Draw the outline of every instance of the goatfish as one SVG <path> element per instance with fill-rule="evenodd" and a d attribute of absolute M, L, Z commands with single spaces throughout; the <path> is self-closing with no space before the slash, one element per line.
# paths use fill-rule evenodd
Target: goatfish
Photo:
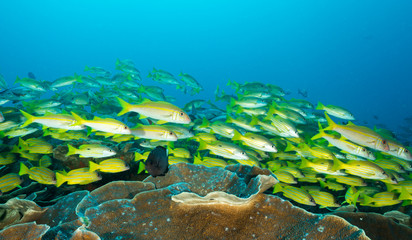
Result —
<path fill-rule="evenodd" d="M 398 142 L 394 140 L 387 138 L 387 142 L 389 147 L 389 151 L 385 152 L 387 154 L 403 159 L 408 161 L 412 161 L 412 155 L 410 151 L 404 146 Z"/>
<path fill-rule="evenodd" d="M 344 108 L 333 105 L 326 105 L 326 106 L 319 102 L 316 108 L 316 110 L 323 110 L 328 113 L 328 114 L 336 117 L 339 118 L 347 120 L 355 120 L 355 119 L 352 113 L 345 109 Z"/>
<path fill-rule="evenodd" d="M 358 126 L 350 122 L 346 125 L 342 125 L 336 124 L 325 112 L 325 116 L 329 125 L 323 130 L 331 130 L 335 131 L 339 133 L 346 138 L 355 143 L 381 151 L 388 151 L 389 147 L 386 139 L 382 138 L 379 134 L 372 130 L 366 127 L 362 126 Z"/>
<path fill-rule="evenodd" d="M 47 127 L 60 129 L 75 130 L 80 130 L 85 129 L 85 126 L 81 125 L 82 124 L 74 125 L 76 121 L 74 117 L 70 115 L 66 114 L 47 114 L 43 116 L 34 116 L 28 113 L 21 110 L 20 111 L 27 120 L 20 126 L 22 128 L 27 126 L 31 124 L 32 123 L 38 123 L 43 125 Z"/>
<path fill-rule="evenodd" d="M 329 134 L 325 133 L 319 122 L 319 133 L 312 137 L 311 140 L 320 139 L 318 138 L 323 138 L 329 142 L 329 144 L 334 146 L 348 153 L 365 158 L 372 160 L 376 160 L 372 152 L 368 151 L 366 148 L 345 140 L 344 138 Z"/>
<path fill-rule="evenodd" d="M 107 118 L 103 119 L 96 116 L 93 120 L 87 120 L 82 118 L 73 112 L 71 112 L 76 121 L 72 126 L 81 125 L 89 126 L 92 130 L 93 131 L 99 131 L 111 133 L 116 134 L 131 134 L 131 131 L 129 127 L 123 123 L 115 119 Z"/>
<path fill-rule="evenodd" d="M 114 173 L 121 172 L 125 171 L 129 169 L 129 167 L 122 159 L 114 158 L 110 158 L 112 159 L 107 159 L 99 163 L 95 163 L 91 161 L 89 161 L 89 171 L 92 172 L 99 170 L 99 171 L 104 172 Z"/>
<path fill-rule="evenodd" d="M 299 137 L 298 133 L 296 128 L 287 121 L 282 121 L 282 123 L 278 124 L 276 123 L 278 122 L 267 123 L 259 120 L 256 116 L 252 116 L 252 119 L 250 123 L 251 126 L 259 125 L 262 129 L 268 132 L 268 134 L 278 136 L 291 138 L 298 137 Z M 276 119 L 279 120 L 281 119 Z"/>
<path fill-rule="evenodd" d="M 42 184 L 55 184 L 56 182 L 55 177 L 55 173 L 51 170 L 45 167 L 33 167 L 29 169 L 25 164 L 21 162 L 20 164 L 20 168 L 19 175 L 23 175 L 28 174 L 30 179 Z"/>
<path fill-rule="evenodd" d="M 220 121 L 215 121 L 211 123 L 205 118 L 202 119 L 202 124 L 198 127 L 201 128 L 208 128 L 210 129 L 210 133 L 215 133 L 227 138 L 232 138 L 234 135 L 235 128 L 234 128 L 230 125 Z"/>
<path fill-rule="evenodd" d="M 266 152 L 277 152 L 277 150 L 275 146 L 270 140 L 265 137 L 264 136 L 249 132 L 245 133 L 244 135 L 240 134 L 237 130 L 234 130 L 234 135 L 231 140 L 240 140 L 243 144 L 253 148 L 256 149 Z"/>
<path fill-rule="evenodd" d="M 249 158 L 245 151 L 236 145 L 235 144 L 221 141 L 218 140 L 213 142 L 206 142 L 200 139 L 199 144 L 199 146 L 198 150 L 210 150 L 211 153 L 215 155 L 221 156 L 226 158 L 233 159 L 237 160 L 238 159 L 248 160 Z"/>
<path fill-rule="evenodd" d="M 231 98 L 230 107 L 232 107 L 236 105 L 240 106 L 244 108 L 258 108 L 263 107 L 267 105 L 267 102 L 262 99 L 254 97 L 242 97 L 244 98 L 240 98 L 237 100 L 233 98 Z"/>
<path fill-rule="evenodd" d="M 19 83 L 22 86 L 30 89 L 36 91 L 46 92 L 47 91 L 45 87 L 43 86 L 42 82 L 39 81 L 31 78 L 24 78 L 20 79 L 18 76 L 15 82 L 15 83 Z"/>
<path fill-rule="evenodd" d="M 0 189 L 1 193 L 5 193 L 10 191 L 17 187 L 19 187 L 21 188 L 20 184 L 22 183 L 22 179 L 21 178 L 18 174 L 14 173 L 8 173 L 1 177 L 0 178 Z"/>
<path fill-rule="evenodd" d="M 303 189 L 291 186 L 285 185 L 283 188 L 282 185 L 278 183 L 278 184 L 275 185 L 273 193 L 275 193 L 282 192 L 284 197 L 294 200 L 294 201 L 304 205 L 316 206 L 316 203 L 314 199 L 308 192 Z"/>
<path fill-rule="evenodd" d="M 251 126 L 249 122 L 250 122 L 249 120 L 243 117 L 239 117 L 236 119 L 232 117 L 229 115 L 227 115 L 226 119 L 226 123 L 231 123 L 239 127 L 251 132 L 260 132 L 261 130 L 255 126 Z"/>
<path fill-rule="evenodd" d="M 64 174 L 57 172 L 56 175 L 56 186 L 58 187 L 62 185 L 63 183 L 67 182 L 67 184 L 72 185 L 76 184 L 85 185 L 96 181 L 101 180 L 101 178 L 95 170 L 95 172 L 91 172 L 90 173 L 89 168 L 78 168 L 80 169 L 75 169 L 68 172 L 68 173 Z"/>
<path fill-rule="evenodd" d="M 139 113 L 139 118 L 142 119 L 149 117 L 151 118 L 160 120 L 157 124 L 168 122 L 183 124 L 187 124 L 191 122 L 190 117 L 183 110 L 176 106 L 170 103 L 162 101 L 151 101 L 145 98 L 140 104 L 134 105 L 130 104 L 123 100 L 117 97 L 117 99 L 121 105 L 122 109 L 117 115 L 120 116 L 131 111 Z"/>
<path fill-rule="evenodd" d="M 176 134 L 172 131 L 167 128 L 160 125 L 146 125 L 138 124 L 137 126 L 131 129 L 131 134 L 135 136 L 135 137 L 149 139 L 157 140 L 172 141 L 177 141 L 178 138 Z"/>
<path fill-rule="evenodd" d="M 116 152 L 112 149 L 106 146 L 99 144 L 84 144 L 78 147 L 78 149 L 70 145 L 68 145 L 68 151 L 67 156 L 77 154 L 79 154 L 80 157 L 85 158 L 89 157 L 98 158 L 110 157 L 111 156 L 116 155 Z"/>

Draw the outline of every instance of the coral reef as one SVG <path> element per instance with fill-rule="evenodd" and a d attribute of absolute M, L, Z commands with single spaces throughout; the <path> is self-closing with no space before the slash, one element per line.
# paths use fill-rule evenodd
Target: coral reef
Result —
<path fill-rule="evenodd" d="M 97 239 L 262 239 L 369 239 L 363 231 L 337 216 L 313 214 L 294 206 L 289 202 L 272 195 L 264 194 L 266 190 L 272 187 L 277 181 L 276 177 L 267 170 L 241 165 L 230 166 L 225 169 L 216 167 L 212 168 L 199 165 L 181 163 L 172 165 L 165 177 L 148 177 L 143 181 L 118 181 L 109 183 L 91 192 L 81 191 L 68 195 L 52 206 L 40 210 L 24 218 L 25 221 L 34 221 L 38 224 L 20 222 L 1 231 L 1 236 L 8 236 L 11 228 L 27 228 L 27 223 L 34 228 L 26 233 L 36 237 L 28 239 Z"/>
<path fill-rule="evenodd" d="M 388 240 L 392 239 L 401 240 L 408 240 L 412 239 L 412 229 L 402 224 L 396 223 L 392 218 L 383 216 L 383 215 L 376 213 L 354 212 L 336 212 L 332 214 L 342 217 L 352 224 L 353 224 L 364 230 L 367 236 L 374 240 Z"/>

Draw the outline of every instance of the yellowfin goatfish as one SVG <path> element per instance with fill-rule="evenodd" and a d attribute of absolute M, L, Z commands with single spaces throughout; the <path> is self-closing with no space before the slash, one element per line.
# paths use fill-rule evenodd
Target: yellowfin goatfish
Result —
<path fill-rule="evenodd" d="M 234 130 L 234 135 L 231 140 L 240 140 L 243 144 L 256 149 L 266 152 L 277 152 L 277 150 L 275 146 L 270 140 L 263 136 L 254 133 L 248 132 L 243 135 L 238 132 L 238 131 Z"/>
<path fill-rule="evenodd" d="M 334 116 L 338 118 L 349 120 L 355 120 L 355 119 L 352 113 L 351 113 L 347 110 L 341 107 L 336 106 L 332 105 L 328 105 L 326 106 L 319 102 L 316 108 L 318 110 L 324 110 L 330 115 Z"/>
<path fill-rule="evenodd" d="M 387 142 L 389 147 L 389 151 L 386 152 L 386 153 L 391 155 L 405 160 L 412 161 L 412 155 L 410 151 L 404 146 L 398 142 L 394 140 L 390 139 L 387 139 Z"/>
<path fill-rule="evenodd" d="M 258 108 L 263 107 L 267 105 L 267 102 L 259 98 L 253 97 L 242 97 L 244 98 L 240 98 L 237 100 L 233 98 L 231 98 L 230 106 L 232 107 L 236 105 L 238 105 L 244 108 Z"/>
<path fill-rule="evenodd" d="M 135 137 L 149 139 L 159 140 L 170 141 L 177 141 L 177 137 L 175 133 L 167 128 L 159 125 L 146 125 L 138 124 L 137 126 L 131 129 L 131 134 L 135 136 Z"/>
<path fill-rule="evenodd" d="M 147 99 L 143 100 L 140 104 L 134 105 L 130 104 L 123 100 L 119 98 L 117 98 L 119 102 L 122 107 L 122 111 L 118 113 L 118 117 L 130 111 L 140 113 L 140 119 L 148 117 L 160 120 L 164 122 L 170 122 L 184 124 L 190 123 L 191 121 L 190 117 L 181 109 L 174 105 L 167 102 L 159 101 L 151 101 Z"/>
<path fill-rule="evenodd" d="M 233 159 L 237 160 L 238 159 L 248 160 L 249 158 L 245 151 L 235 144 L 221 141 L 207 142 L 200 140 L 199 142 L 200 144 L 198 150 L 210 150 L 211 153 L 215 155 L 221 156 L 226 158 Z"/>
<path fill-rule="evenodd" d="M 351 154 L 366 158 L 371 160 L 375 160 L 375 158 L 372 152 L 368 151 L 365 147 L 360 146 L 353 143 L 345 140 L 334 135 L 328 134 L 322 129 L 320 123 L 319 124 L 319 133 L 312 137 L 312 140 L 323 138 L 327 140 L 330 144 L 342 150 Z"/>
<path fill-rule="evenodd" d="M 231 123 L 235 125 L 248 131 L 255 132 L 259 132 L 261 131 L 258 127 L 250 125 L 250 120 L 247 119 L 243 117 L 240 117 L 236 119 L 228 115 L 226 118 L 226 122 L 229 123 Z"/>
<path fill-rule="evenodd" d="M 30 178 L 31 179 L 38 182 L 42 184 L 55 184 L 56 182 L 55 177 L 55 173 L 51 170 L 45 167 L 33 167 L 29 169 L 27 166 L 22 163 L 20 163 L 20 168 L 19 175 L 23 175 L 28 174 Z"/>
<path fill-rule="evenodd" d="M 79 154 L 80 157 L 85 158 L 89 157 L 98 158 L 110 157 L 111 156 L 116 155 L 116 152 L 112 149 L 106 146 L 99 144 L 82 144 L 77 150 L 74 146 L 68 145 L 68 151 L 67 155 L 69 156 L 70 155 Z"/>
<path fill-rule="evenodd" d="M 91 127 L 93 131 L 99 131 L 111 133 L 116 134 L 131 134 L 131 132 L 130 128 L 123 123 L 115 119 L 107 118 L 103 119 L 103 118 L 96 117 L 92 120 L 89 120 L 83 119 L 79 116 L 73 112 L 71 112 L 76 121 L 73 125 L 75 126 L 78 125 L 83 125 Z"/>
<path fill-rule="evenodd" d="M 72 116 L 64 114 L 50 114 L 42 116 L 35 116 L 31 115 L 28 113 L 21 110 L 20 111 L 27 120 L 20 127 L 24 127 L 34 122 L 34 123 L 38 123 L 43 125 L 47 127 L 62 129 L 73 130 L 80 130 L 85 129 L 85 126 L 81 125 L 82 124 L 76 125 L 74 125 L 76 122 L 75 118 Z"/>
<path fill-rule="evenodd" d="M 10 191 L 17 187 L 20 187 L 20 185 L 22 182 L 22 180 L 18 174 L 14 173 L 8 173 L 1 177 L 0 178 L 0 191 L 3 193 Z"/>
<path fill-rule="evenodd" d="M 31 89 L 31 90 L 45 92 L 46 90 L 42 83 L 37 80 L 29 78 L 24 78 L 20 79 L 18 76 L 15 82 L 15 83 L 19 83 L 22 86 Z"/>
<path fill-rule="evenodd" d="M 88 168 L 78 168 L 80 169 L 76 169 L 72 170 L 66 174 L 58 173 L 57 171 L 56 176 L 56 186 L 58 187 L 62 185 L 62 184 L 66 182 L 70 185 L 77 184 L 83 185 L 91 183 L 102 179 L 101 178 L 97 173 L 98 172 L 90 172 Z"/>
<path fill-rule="evenodd" d="M 129 169 L 129 167 L 123 160 L 116 158 L 111 158 L 113 159 L 108 159 L 103 161 L 99 163 L 98 164 L 91 161 L 89 161 L 89 171 L 92 172 L 98 170 L 102 172 L 106 172 L 113 173 L 121 172 L 125 171 Z"/>
<path fill-rule="evenodd" d="M 355 143 L 378 150 L 383 151 L 388 151 L 389 147 L 386 139 L 382 138 L 379 134 L 368 128 L 363 126 L 357 126 L 350 123 L 346 125 L 341 125 L 337 124 L 325 113 L 326 118 L 329 126 L 323 130 L 331 130 L 335 131 L 339 133 L 346 138 Z"/>

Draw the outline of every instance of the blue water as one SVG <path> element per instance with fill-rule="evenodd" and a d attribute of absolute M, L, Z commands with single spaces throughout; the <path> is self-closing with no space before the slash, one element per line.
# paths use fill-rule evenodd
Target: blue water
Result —
<path fill-rule="evenodd" d="M 59 77 L 77 73 L 82 74 L 85 66 L 98 66 L 113 70 L 116 59 L 132 59 L 144 77 L 154 67 L 164 69 L 176 75 L 181 71 L 188 73 L 195 77 L 206 90 L 195 96 L 180 96 L 170 88 L 170 94 L 180 98 L 181 104 L 195 98 L 210 98 L 217 84 L 224 85 L 229 78 L 238 82 L 257 81 L 276 84 L 291 92 L 290 97 L 302 98 L 297 94 L 298 88 L 307 90 L 311 101 L 342 106 L 352 111 L 361 124 L 383 123 L 393 130 L 402 124 L 405 117 L 411 116 L 412 68 L 412 1 L 407 0 L 387 1 L 306 1 L 166 1 L 162 0 L 142 1 L 54 1 L 20 1 L 1 1 L 0 6 L 0 72 L 11 85 L 17 76 L 25 77 L 30 70 L 39 78 L 51 81 Z M 146 79 L 145 84 L 155 84 Z"/>

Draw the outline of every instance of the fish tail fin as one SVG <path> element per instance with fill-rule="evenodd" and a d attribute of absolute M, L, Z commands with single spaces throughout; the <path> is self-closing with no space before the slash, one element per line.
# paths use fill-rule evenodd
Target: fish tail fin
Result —
<path fill-rule="evenodd" d="M 135 152 L 135 161 L 139 161 L 144 159 L 144 156 L 138 152 Z"/>
<path fill-rule="evenodd" d="M 201 164 L 202 160 L 199 151 L 198 153 L 195 157 L 194 155 L 194 164 Z"/>
<path fill-rule="evenodd" d="M 278 183 L 279 184 L 275 184 L 273 192 L 273 194 L 280 192 L 284 191 L 283 190 L 282 185 Z"/>
<path fill-rule="evenodd" d="M 337 171 L 344 168 L 345 164 L 339 160 L 335 157 L 334 159 L 333 157 L 333 165 L 331 171 Z"/>
<path fill-rule="evenodd" d="M 328 125 L 329 126 L 324 129 L 325 130 L 333 130 L 337 124 L 330 118 L 326 112 L 325 113 L 325 117 L 327 121 Z"/>
<path fill-rule="evenodd" d="M 234 130 L 234 137 L 233 135 L 232 140 L 241 140 L 242 139 L 242 135 L 236 130 Z"/>
<path fill-rule="evenodd" d="M 137 173 L 139 174 L 144 171 L 146 170 L 145 167 L 145 165 L 143 161 L 140 161 L 139 164 L 138 168 L 138 172 Z"/>
<path fill-rule="evenodd" d="M 407 191 L 405 187 L 402 187 L 401 189 L 401 193 L 398 198 L 400 200 L 412 200 L 412 195 Z"/>
<path fill-rule="evenodd" d="M 273 116 L 277 111 L 275 107 L 275 105 L 274 107 L 272 103 L 269 107 L 269 109 L 267 113 L 267 116 L 265 117 L 269 118 L 269 116 Z"/>
<path fill-rule="evenodd" d="M 115 98 L 118 100 L 118 101 L 122 108 L 122 110 L 116 115 L 119 116 L 120 116 L 130 111 L 131 106 L 132 105 L 128 103 L 122 99 L 118 97 Z"/>
<path fill-rule="evenodd" d="M 201 139 L 199 139 L 199 144 L 198 151 L 201 150 L 208 150 L 208 144 L 204 141 Z"/>
<path fill-rule="evenodd" d="M 76 154 L 76 151 L 77 149 L 71 145 L 68 145 L 68 151 L 66 155 L 67 156 Z"/>
<path fill-rule="evenodd" d="M 28 168 L 25 164 L 21 162 L 20 165 L 19 175 L 21 176 L 22 175 L 28 174 L 29 169 Z"/>
<path fill-rule="evenodd" d="M 312 167 L 310 165 L 310 163 L 306 158 L 302 157 L 301 158 L 301 164 L 299 168 L 301 169 L 306 168 Z"/>
<path fill-rule="evenodd" d="M 325 134 L 323 130 L 320 130 L 320 132 L 312 137 L 311 140 L 314 140 L 324 137 Z"/>
<path fill-rule="evenodd" d="M 258 120 L 257 116 L 253 115 L 250 123 L 248 124 L 252 126 L 259 125 L 259 118 Z"/>
<path fill-rule="evenodd" d="M 229 105 L 232 109 L 236 104 L 236 100 L 234 98 L 230 98 L 230 105 Z"/>
<path fill-rule="evenodd" d="M 200 124 L 199 128 L 206 128 L 210 126 L 210 122 L 205 118 L 203 118 L 202 121 L 201 126 Z"/>
<path fill-rule="evenodd" d="M 60 173 L 56 172 L 56 187 L 58 187 L 62 185 L 63 183 L 67 181 L 66 178 L 66 176 Z"/>
<path fill-rule="evenodd" d="M 234 119 L 230 116 L 228 111 L 227 110 L 227 114 L 226 121 L 224 122 L 229 123 L 233 123 L 233 121 Z"/>
<path fill-rule="evenodd" d="M 362 204 L 367 205 L 371 203 L 372 203 L 373 199 L 373 198 L 365 194 L 361 194 L 363 195 L 363 200 Z"/>
<path fill-rule="evenodd" d="M 388 183 L 386 183 L 387 191 L 390 192 L 391 192 L 395 189 L 393 185 Z"/>
<path fill-rule="evenodd" d="M 318 110 L 324 110 L 324 106 L 325 107 L 321 102 L 318 102 L 318 104 L 315 109 Z"/>
<path fill-rule="evenodd" d="M 89 172 L 93 172 L 99 169 L 99 165 L 98 164 L 91 161 L 89 161 Z"/>
<path fill-rule="evenodd" d="M 79 125 L 82 125 L 85 121 L 85 120 L 75 113 L 73 112 L 71 112 L 72 116 L 74 117 L 76 122 L 72 125 L 74 126 Z"/>
<path fill-rule="evenodd" d="M 36 117 L 28 113 L 23 111 L 24 110 L 20 110 L 20 111 L 26 119 L 26 120 L 20 127 L 22 128 L 30 124 L 34 121 Z"/>
<path fill-rule="evenodd" d="M 296 149 L 296 147 L 289 142 L 287 142 L 287 145 L 284 151 L 285 152 L 295 151 Z"/>
<path fill-rule="evenodd" d="M 18 142 L 18 147 L 23 151 L 27 150 L 28 146 L 28 145 L 20 136 Z"/>

